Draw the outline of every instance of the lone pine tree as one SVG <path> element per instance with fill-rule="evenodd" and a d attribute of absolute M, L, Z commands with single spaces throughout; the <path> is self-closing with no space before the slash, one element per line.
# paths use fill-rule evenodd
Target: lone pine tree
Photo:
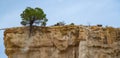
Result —
<path fill-rule="evenodd" d="M 34 8 L 28 7 L 22 12 L 21 17 L 22 19 L 21 24 L 25 26 L 29 26 L 30 27 L 29 30 L 30 34 L 29 35 L 30 37 L 32 32 L 33 26 L 34 25 L 46 26 L 46 22 L 49 20 L 46 18 L 46 15 L 42 9 L 37 7 L 38 8 Z"/>

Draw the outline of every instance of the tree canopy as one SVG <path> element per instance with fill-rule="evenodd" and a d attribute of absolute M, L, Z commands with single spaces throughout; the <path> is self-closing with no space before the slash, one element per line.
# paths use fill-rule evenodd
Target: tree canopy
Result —
<path fill-rule="evenodd" d="M 46 15 L 41 8 L 37 8 L 39 7 L 35 8 L 27 7 L 23 12 L 21 15 L 22 20 L 21 23 L 22 25 L 29 26 L 33 26 L 34 23 L 34 25 L 41 24 L 41 26 L 45 26 L 47 21 L 49 20 L 46 18 Z"/>

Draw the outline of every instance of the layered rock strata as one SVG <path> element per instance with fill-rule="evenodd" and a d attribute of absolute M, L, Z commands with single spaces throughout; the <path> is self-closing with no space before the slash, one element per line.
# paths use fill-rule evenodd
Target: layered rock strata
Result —
<path fill-rule="evenodd" d="M 53 27 L 34 27 L 33 30 L 32 34 L 29 38 L 29 27 L 18 27 L 14 28 L 6 29 L 4 33 L 4 37 L 5 51 L 8 57 L 9 58 L 120 58 L 120 29 L 118 28 L 107 27 L 93 26 L 90 27 L 86 26 L 55 26 Z"/>

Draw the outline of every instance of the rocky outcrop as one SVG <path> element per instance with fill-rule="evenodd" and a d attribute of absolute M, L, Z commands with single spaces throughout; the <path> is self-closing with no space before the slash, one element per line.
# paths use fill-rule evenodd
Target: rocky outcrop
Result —
<path fill-rule="evenodd" d="M 18 27 L 14 28 L 6 29 L 4 33 L 4 38 L 5 50 L 8 57 L 9 58 L 120 58 L 120 29 L 118 28 L 107 27 L 95 26 L 87 27 L 89 26 L 55 26 L 53 27 L 34 27 L 33 32 L 31 37 L 29 37 L 29 27 Z"/>

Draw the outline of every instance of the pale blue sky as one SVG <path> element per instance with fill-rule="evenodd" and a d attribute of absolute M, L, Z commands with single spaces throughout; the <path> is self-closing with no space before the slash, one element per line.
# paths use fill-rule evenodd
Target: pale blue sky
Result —
<path fill-rule="evenodd" d="M 30 7 L 38 7 L 42 8 L 47 15 L 48 20 L 49 18 L 48 25 L 52 25 L 59 21 L 64 21 L 68 24 L 72 22 L 78 25 L 81 24 L 88 25 L 89 22 L 92 25 L 99 24 L 108 25 L 116 27 L 120 27 L 120 0 L 0 0 L 0 19 L 1 17 L 0 24 L 0 28 L 12 27 L 21 26 L 20 23 L 21 20 L 20 15 L 25 8 L 29 6 Z M 4 51 L 3 38 L 3 31 L 0 31 L 0 58 L 8 58 L 5 55 Z"/>

